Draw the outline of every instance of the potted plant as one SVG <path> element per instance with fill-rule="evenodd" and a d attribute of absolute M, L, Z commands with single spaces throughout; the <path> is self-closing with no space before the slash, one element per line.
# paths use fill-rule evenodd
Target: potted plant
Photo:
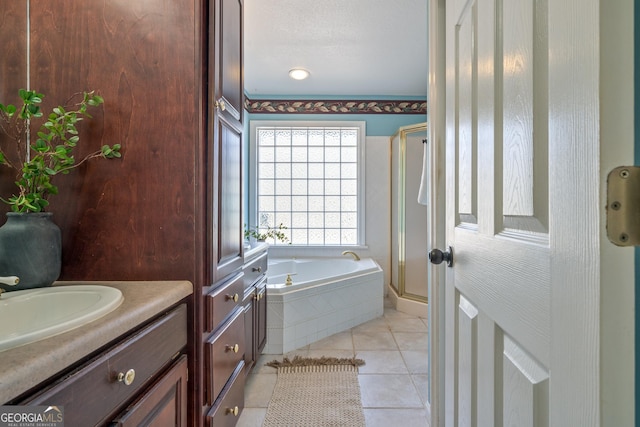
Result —
<path fill-rule="evenodd" d="M 278 228 L 273 228 L 268 225 L 260 227 L 248 227 L 245 223 L 245 228 L 244 235 L 245 239 L 253 238 L 257 241 L 262 242 L 266 241 L 267 239 L 271 239 L 275 241 L 280 241 L 284 243 L 290 242 L 283 230 L 288 228 L 281 223 L 276 227 Z"/>
<path fill-rule="evenodd" d="M 49 204 L 48 197 L 58 193 L 58 189 L 51 181 L 57 174 L 67 174 L 88 160 L 95 158 L 117 158 L 121 156 L 119 144 L 106 145 L 76 161 L 73 153 L 79 141 L 78 123 L 87 118 L 91 118 L 88 109 L 98 107 L 105 101 L 95 91 L 79 93 L 70 98 L 65 106 L 57 106 L 45 117 L 40 107 L 44 95 L 32 90 L 20 89 L 19 94 L 22 105 L 0 104 L 0 130 L 6 137 L 0 139 L 0 167 L 7 167 L 15 173 L 16 192 L 9 197 L 0 199 L 11 207 L 11 212 L 7 213 L 7 222 L 0 229 L 0 276 L 19 276 L 20 285 L 3 289 L 10 290 L 48 286 L 59 277 L 61 260 L 61 245 L 60 230 L 51 220 L 51 212 L 44 212 Z"/>

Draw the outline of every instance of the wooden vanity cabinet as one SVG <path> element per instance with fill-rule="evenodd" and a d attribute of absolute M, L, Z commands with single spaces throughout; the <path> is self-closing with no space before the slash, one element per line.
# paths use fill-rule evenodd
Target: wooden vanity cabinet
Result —
<path fill-rule="evenodd" d="M 245 322 L 245 333 L 246 349 L 244 358 L 246 374 L 249 373 L 255 364 L 266 344 L 266 321 L 267 307 L 266 276 L 245 291 L 245 297 L 243 301 L 243 310 Z"/>
<path fill-rule="evenodd" d="M 79 91 L 96 89 L 105 100 L 94 119 L 79 128 L 81 140 L 91 142 L 79 152 L 87 154 L 104 144 L 122 143 L 122 158 L 82 165 L 73 175 L 59 177 L 60 194 L 52 199 L 50 207 L 62 232 L 64 266 L 60 280 L 188 280 L 195 286 L 188 317 L 189 425 L 200 427 L 206 422 L 213 396 L 207 396 L 206 380 L 217 374 L 205 356 L 209 336 L 219 324 L 212 316 L 210 325 L 203 324 L 210 311 L 227 316 L 227 308 L 208 307 L 208 291 L 225 283 L 243 268 L 242 166 L 243 162 L 243 0 L 161 0 L 96 2 L 83 0 L 38 0 L 36 7 L 25 10 L 23 2 L 2 2 L 9 18 L 0 25 L 1 34 L 11 34 L 13 42 L 5 63 L 11 65 L 0 83 L 0 99 L 14 99 L 24 80 L 47 95 L 42 105 L 46 111 Z M 0 167 L 0 196 L 9 197 L 13 177 Z M 96 392 L 81 399 L 94 399 L 96 406 L 106 404 Z M 67 424 L 84 427 L 92 423 L 71 423 Z M 35 65 L 25 70 L 28 58 Z M 238 298 L 240 305 L 244 293 L 241 288 Z"/>
<path fill-rule="evenodd" d="M 246 347 L 244 360 L 245 362 L 245 374 L 249 373 L 255 364 L 266 343 L 267 290 L 267 285 L 266 276 L 268 265 L 268 256 L 266 248 L 264 251 L 249 257 L 245 257 L 244 274 L 244 296 L 242 304 L 243 308 L 245 327 L 245 335 Z"/>
<path fill-rule="evenodd" d="M 244 284 L 244 277 L 241 271 L 229 280 L 218 286 L 213 288 L 205 297 L 205 307 L 206 311 L 205 328 L 206 332 L 212 332 L 223 324 L 226 319 L 234 313 L 235 309 L 239 307 L 243 296 Z"/>
<path fill-rule="evenodd" d="M 245 328 L 243 310 L 238 306 L 224 322 L 215 329 L 205 342 L 205 362 L 207 374 L 205 378 L 205 404 L 207 409 L 205 419 L 205 424 L 215 426 L 234 426 L 244 407 L 244 375 L 238 376 L 238 372 L 244 372 L 245 339 L 244 334 Z"/>
<path fill-rule="evenodd" d="M 243 313 L 245 328 L 245 343 L 247 343 L 244 356 L 245 370 L 245 375 L 249 373 L 258 356 L 255 352 L 255 349 L 253 344 L 253 335 L 254 331 L 253 324 L 255 316 L 255 306 L 254 301 L 256 297 L 255 292 L 253 288 L 248 288 L 242 301 L 243 307 Z"/>
<path fill-rule="evenodd" d="M 115 419 L 111 424 L 112 427 L 120 426 L 125 427 L 136 427 L 142 425 L 171 426 L 187 426 L 187 355 L 182 355 L 155 384 L 135 402 Z"/>
<path fill-rule="evenodd" d="M 233 426 L 237 420 L 244 407 L 244 376 L 238 380 L 237 371 L 244 371 L 244 355 L 246 350 L 245 335 L 245 319 L 242 307 L 242 301 L 244 285 L 244 273 L 240 271 L 226 281 L 211 288 L 205 297 L 206 313 L 206 318 L 204 322 L 207 328 L 204 346 L 205 374 L 204 382 L 205 390 L 205 404 L 206 412 L 205 425 L 216 425 Z"/>
<path fill-rule="evenodd" d="M 236 373 L 244 371 L 245 337 L 245 323 L 241 305 L 244 293 L 243 264 L 244 260 L 242 199 L 243 195 L 243 104 L 244 100 L 243 77 L 243 4 L 242 0 L 213 0 L 208 2 L 209 24 L 207 102 L 207 163 L 210 168 L 210 183 L 209 187 L 211 204 L 207 211 L 207 223 L 210 227 L 209 241 L 210 251 L 210 280 L 208 286 L 203 288 L 205 311 L 203 338 L 203 368 L 204 398 L 202 412 L 205 425 L 234 426 L 244 407 L 244 378 Z"/>
<path fill-rule="evenodd" d="M 256 351 L 256 359 L 260 355 L 266 344 L 267 332 L 267 282 L 265 277 L 256 287 L 256 294 L 257 304 L 255 329 L 254 339 L 254 343 Z"/>
<path fill-rule="evenodd" d="M 221 394 L 222 397 L 216 401 L 210 410 L 207 417 L 209 422 L 206 425 L 213 427 L 231 427 L 235 426 L 244 406 L 244 389 L 245 383 L 244 366 L 244 362 L 238 363 L 238 365 Z"/>
<path fill-rule="evenodd" d="M 205 383 L 207 390 L 207 404 L 212 405 L 219 398 L 224 387 L 241 361 L 243 361 L 245 349 L 244 334 L 244 318 L 241 310 L 235 310 L 233 316 L 212 334 L 205 344 L 205 356 L 207 363 L 210 367 L 211 375 L 207 376 Z"/>
<path fill-rule="evenodd" d="M 43 389 L 26 398 L 13 403 L 23 405 L 53 405 L 64 406 L 65 425 L 78 426 L 124 425 L 139 425 L 138 420 L 158 420 L 158 425 L 187 426 L 187 357 L 184 352 L 187 344 L 187 304 L 182 304 L 137 331 L 125 336 L 119 341 L 89 360 L 81 363 Z"/>
<path fill-rule="evenodd" d="M 245 258 L 243 269 L 244 277 L 244 289 L 248 289 L 255 285 L 260 280 L 266 277 L 268 266 L 268 253 L 266 248 L 257 254 L 251 254 Z"/>

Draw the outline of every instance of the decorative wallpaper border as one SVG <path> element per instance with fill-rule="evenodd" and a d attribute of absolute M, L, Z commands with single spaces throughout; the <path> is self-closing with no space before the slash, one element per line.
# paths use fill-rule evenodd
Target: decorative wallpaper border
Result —
<path fill-rule="evenodd" d="M 427 101 L 405 100 L 390 101 L 386 100 L 253 100 L 245 98 L 245 108 L 249 113 L 270 114 L 423 114 L 427 114 Z"/>

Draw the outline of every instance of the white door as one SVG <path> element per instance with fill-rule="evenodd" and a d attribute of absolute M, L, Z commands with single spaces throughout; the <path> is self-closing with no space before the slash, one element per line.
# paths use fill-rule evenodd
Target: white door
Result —
<path fill-rule="evenodd" d="M 446 270 L 445 302 L 444 415 L 446 426 L 598 426 L 602 417 L 601 392 L 601 308 L 601 257 L 610 244 L 603 239 L 600 149 L 599 2 L 595 0 L 548 1 L 544 0 L 445 0 L 445 48 L 446 232 L 446 243 L 453 247 L 454 265 Z"/>

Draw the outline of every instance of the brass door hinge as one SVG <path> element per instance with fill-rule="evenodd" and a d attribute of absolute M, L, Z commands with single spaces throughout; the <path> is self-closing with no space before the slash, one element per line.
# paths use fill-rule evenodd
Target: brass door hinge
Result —
<path fill-rule="evenodd" d="M 623 166 L 613 169 L 609 174 L 607 180 L 607 195 L 606 218 L 607 235 L 610 241 L 619 246 L 633 246 L 640 245 L 640 167 L 632 166 Z"/>

